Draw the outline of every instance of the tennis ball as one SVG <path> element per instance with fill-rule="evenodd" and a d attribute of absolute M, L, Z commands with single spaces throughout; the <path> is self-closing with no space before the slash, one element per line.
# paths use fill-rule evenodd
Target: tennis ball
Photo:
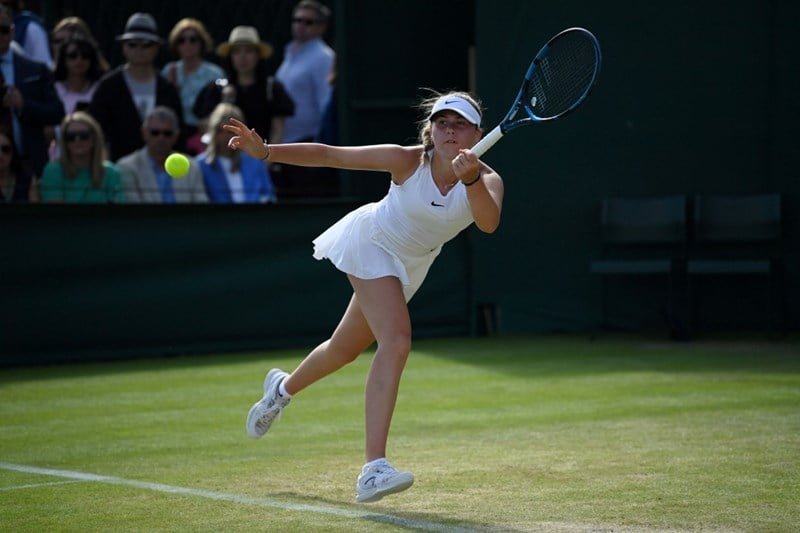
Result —
<path fill-rule="evenodd" d="M 188 172 L 190 167 L 190 163 L 188 158 L 182 154 L 177 153 L 173 153 L 166 158 L 165 165 L 166 172 L 173 178 L 183 178 Z"/>

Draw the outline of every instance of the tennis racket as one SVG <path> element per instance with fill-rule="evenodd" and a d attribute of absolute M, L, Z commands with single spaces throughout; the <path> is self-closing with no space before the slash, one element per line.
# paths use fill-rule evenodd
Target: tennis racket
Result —
<path fill-rule="evenodd" d="M 568 28 L 554 36 L 538 53 L 531 63 L 526 74 L 516 99 L 504 119 L 479 142 L 471 150 L 479 157 L 487 151 L 508 132 L 521 126 L 530 124 L 556 120 L 570 113 L 583 103 L 597 81 L 601 63 L 601 53 L 599 43 L 593 34 L 584 28 Z"/>

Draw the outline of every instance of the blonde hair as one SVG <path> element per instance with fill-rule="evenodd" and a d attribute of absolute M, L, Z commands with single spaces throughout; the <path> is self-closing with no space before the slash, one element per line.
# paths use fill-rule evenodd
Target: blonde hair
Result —
<path fill-rule="evenodd" d="M 206 152 L 206 161 L 212 165 L 219 155 L 217 150 L 216 133 L 231 117 L 241 121 L 245 123 L 245 117 L 243 111 L 237 106 L 233 104 L 224 102 L 217 105 L 209 116 L 207 130 L 210 136 Z M 236 149 L 231 157 L 231 169 L 238 172 L 240 165 L 240 152 Z"/>
<path fill-rule="evenodd" d="M 59 149 L 60 153 L 59 161 L 65 174 L 68 179 L 75 179 L 80 168 L 72 161 L 65 139 L 67 128 L 72 123 L 87 125 L 91 133 L 93 144 L 91 160 L 89 171 L 93 188 L 101 188 L 105 172 L 104 163 L 106 159 L 104 134 L 100 125 L 89 113 L 81 111 L 77 111 L 65 116 L 60 125 Z"/>
<path fill-rule="evenodd" d="M 478 99 L 467 92 L 461 91 L 451 91 L 442 93 L 429 89 L 430 96 L 423 99 L 418 106 L 421 113 L 421 118 L 418 124 L 418 142 L 424 146 L 423 157 L 427 157 L 427 153 L 434 147 L 431 133 L 432 129 L 432 123 L 430 115 L 436 102 L 442 97 L 456 97 L 464 99 L 472 105 L 482 117 L 482 104 Z"/>
<path fill-rule="evenodd" d="M 190 17 L 186 17 L 178 21 L 172 29 L 168 37 L 168 43 L 171 53 L 175 56 L 179 56 L 177 40 L 184 31 L 189 30 L 194 30 L 200 38 L 203 45 L 201 55 L 204 55 L 213 49 L 213 40 L 203 23 L 198 19 Z"/>

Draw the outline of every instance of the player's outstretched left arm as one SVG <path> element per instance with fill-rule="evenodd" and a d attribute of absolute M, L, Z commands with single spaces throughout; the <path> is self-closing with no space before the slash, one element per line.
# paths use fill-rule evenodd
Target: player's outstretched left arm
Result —
<path fill-rule="evenodd" d="M 390 173 L 396 181 L 408 176 L 418 163 L 422 148 L 418 146 L 407 147 L 391 144 L 340 147 L 317 143 L 303 143 L 269 144 L 252 128 L 232 117 L 223 127 L 234 134 L 228 145 L 233 149 L 242 150 L 252 157 L 278 163 L 314 167 L 327 167 L 354 170 L 383 171 Z"/>

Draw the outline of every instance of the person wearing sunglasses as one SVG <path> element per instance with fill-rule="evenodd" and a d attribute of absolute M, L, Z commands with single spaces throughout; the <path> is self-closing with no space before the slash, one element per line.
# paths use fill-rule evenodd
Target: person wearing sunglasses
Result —
<path fill-rule="evenodd" d="M 177 115 L 169 107 L 157 106 L 147 116 L 142 124 L 141 133 L 145 143 L 144 147 L 120 159 L 117 164 L 121 174 L 126 197 L 129 203 L 206 203 L 208 199 L 205 191 L 202 173 L 197 163 L 191 160 L 188 174 L 178 179 L 174 179 L 166 172 L 165 163 L 168 156 L 174 152 L 173 148 L 179 136 Z"/>
<path fill-rule="evenodd" d="M 56 66 L 54 72 L 56 90 L 64 106 L 66 113 L 72 113 L 78 107 L 87 107 L 92 98 L 98 83 L 106 71 L 102 66 L 99 59 L 99 53 L 95 45 L 84 36 L 77 34 L 66 39 L 56 51 Z"/>
<path fill-rule="evenodd" d="M 178 21 L 170 32 L 168 39 L 169 51 L 178 59 L 167 63 L 161 70 L 161 75 L 170 81 L 179 91 L 182 104 L 187 140 L 187 152 L 194 155 L 204 150 L 200 141 L 199 120 L 192 109 L 199 93 L 207 84 L 225 76 L 224 69 L 204 58 L 213 48 L 213 41 L 204 24 L 196 18 L 187 17 Z"/>
<path fill-rule="evenodd" d="M 64 39 L 56 50 L 56 64 L 54 72 L 55 88 L 67 114 L 87 108 L 94 94 L 100 79 L 107 72 L 102 66 L 97 46 L 81 34 L 75 34 Z M 50 146 L 50 161 L 59 158 L 57 138 L 59 133 L 48 128 L 48 137 L 52 139 Z"/>
<path fill-rule="evenodd" d="M 180 97 L 176 88 L 158 73 L 155 63 L 162 42 L 155 19 L 148 13 L 134 13 L 127 21 L 124 33 L 116 37 L 121 43 L 126 61 L 106 75 L 100 82 L 89 106 L 89 112 L 97 119 L 106 135 L 110 160 L 114 161 L 143 147 L 143 140 L 139 132 L 142 122 L 150 111 L 157 106 L 163 105 L 174 110 L 178 116 L 180 125 L 183 131 L 183 115 Z M 184 140 L 181 136 L 176 145 L 183 150 Z"/>
<path fill-rule="evenodd" d="M 91 115 L 83 111 L 77 111 L 64 117 L 60 127 L 59 149 L 60 153 L 59 159 L 50 162 L 45 166 L 40 186 L 41 200 L 46 203 L 120 203 L 125 201 L 120 174 L 115 165 L 106 160 L 103 129 Z"/>
<path fill-rule="evenodd" d="M 88 24 L 83 18 L 76 16 L 68 16 L 58 20 L 53 27 L 50 36 L 50 42 L 53 58 L 57 57 L 59 48 L 69 39 L 73 37 L 81 38 L 90 42 L 97 52 L 99 65 L 103 72 L 109 71 L 111 67 L 99 46 L 97 40 Z"/>
<path fill-rule="evenodd" d="M 32 174 L 41 177 L 42 170 L 48 159 L 48 140 L 45 135 L 45 127 L 58 125 L 64 115 L 64 108 L 55 90 L 53 74 L 49 66 L 26 56 L 16 44 L 12 46 L 15 30 L 11 13 L 4 5 L 0 4 L 0 129 L 12 135 L 20 155 Z"/>
<path fill-rule="evenodd" d="M 20 46 L 27 56 L 52 68 L 53 62 L 48 43 L 48 35 L 42 17 L 27 8 L 23 0 L 0 0 L 0 4 L 11 12 L 15 29 L 14 39 Z"/>
<path fill-rule="evenodd" d="M 283 142 L 307 142 L 318 140 L 326 108 L 332 96 L 331 76 L 334 68 L 335 53 L 323 40 L 330 16 L 330 9 L 315 0 L 301 0 L 294 9 L 291 24 L 292 41 L 286 45 L 283 60 L 276 73 L 277 79 L 281 81 L 295 104 L 295 114 L 285 120 Z M 274 175 L 279 197 L 286 198 L 329 196 L 336 193 L 336 180 L 320 178 L 323 171 L 319 169 L 280 164 L 280 172 Z"/>

